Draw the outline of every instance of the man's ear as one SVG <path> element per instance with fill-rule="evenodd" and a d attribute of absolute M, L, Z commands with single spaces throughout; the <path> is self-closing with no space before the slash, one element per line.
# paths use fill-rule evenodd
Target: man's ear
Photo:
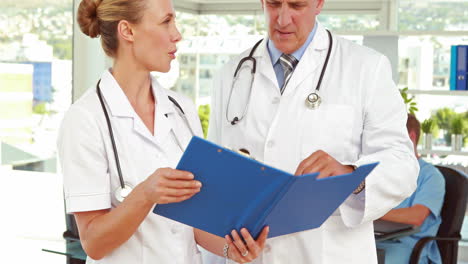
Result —
<path fill-rule="evenodd" d="M 264 0 L 260 0 L 262 6 L 262 10 L 264 10 Z"/>
<path fill-rule="evenodd" d="M 117 27 L 117 33 L 122 39 L 127 41 L 132 42 L 134 41 L 133 29 L 131 24 L 128 21 L 124 20 L 120 20 Z"/>
<path fill-rule="evenodd" d="M 316 13 L 315 15 L 319 15 L 321 12 L 324 5 L 325 0 L 317 0 Z"/>
<path fill-rule="evenodd" d="M 417 144 L 416 140 L 417 136 L 415 131 L 410 131 L 409 134 L 409 136 L 411 140 L 414 144 Z"/>

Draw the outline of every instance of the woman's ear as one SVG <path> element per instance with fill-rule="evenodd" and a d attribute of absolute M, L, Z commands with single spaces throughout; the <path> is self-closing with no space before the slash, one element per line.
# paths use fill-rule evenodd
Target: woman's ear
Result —
<path fill-rule="evenodd" d="M 125 20 L 120 20 L 117 27 L 118 34 L 122 39 L 128 41 L 128 42 L 132 42 L 134 41 L 134 37 L 132 25 L 127 21 Z"/>

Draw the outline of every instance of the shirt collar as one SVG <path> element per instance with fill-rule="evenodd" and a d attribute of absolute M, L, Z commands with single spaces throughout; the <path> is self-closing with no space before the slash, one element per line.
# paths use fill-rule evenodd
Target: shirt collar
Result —
<path fill-rule="evenodd" d="M 105 101 L 110 111 L 113 116 L 127 117 L 131 117 L 133 118 L 137 116 L 136 112 L 131 105 L 127 97 L 111 73 L 109 69 L 104 72 L 101 77 L 100 82 L 100 88 Z M 166 114 L 174 112 L 175 110 L 168 98 L 165 90 L 157 81 L 153 76 L 151 76 L 152 88 L 153 95 L 155 99 L 157 111 L 162 114 Z"/>
<path fill-rule="evenodd" d="M 299 61 L 314 38 L 316 31 L 317 31 L 318 23 L 316 22 L 312 31 L 310 32 L 308 37 L 305 43 L 298 49 L 291 54 L 293 56 Z M 275 65 L 278 61 L 280 57 L 282 54 L 282 52 L 278 50 L 275 46 L 273 42 L 270 38 L 268 38 L 267 47 L 267 48 L 269 52 L 272 64 Z"/>

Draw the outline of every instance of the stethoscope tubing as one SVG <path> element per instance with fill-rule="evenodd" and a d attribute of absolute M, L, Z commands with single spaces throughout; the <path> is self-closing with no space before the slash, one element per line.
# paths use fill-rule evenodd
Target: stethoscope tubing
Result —
<path fill-rule="evenodd" d="M 329 30 L 326 30 L 328 34 L 329 40 L 329 48 L 327 52 L 327 54 L 319 79 L 316 87 L 315 92 L 318 92 L 321 86 L 321 85 L 323 78 L 324 75 L 327 68 L 331 53 L 331 52 L 333 45 L 333 39 Z"/>
<path fill-rule="evenodd" d="M 233 79 L 234 77 L 232 84 L 231 82 L 231 87 L 228 99 L 227 106 L 226 114 L 226 118 L 229 122 L 229 111 L 232 94 L 234 89 L 234 85 L 239 77 L 238 75 L 239 71 L 244 63 L 244 62 L 249 61 L 253 62 L 252 63 L 251 76 L 255 76 L 256 70 L 256 60 L 253 56 L 253 54 L 257 48 L 263 40 L 264 39 L 261 39 L 254 45 L 248 57 L 245 57 L 239 62 L 234 74 Z M 237 123 L 241 121 L 246 114 L 250 101 L 252 90 L 250 88 L 248 98 L 244 110 L 240 119 L 236 117 L 231 121 L 231 125 L 235 125 Z M 250 82 L 250 86 L 252 89 L 254 78 L 254 77 L 252 77 L 252 78 Z"/>
<path fill-rule="evenodd" d="M 189 129 L 193 137 L 195 135 L 194 131 L 193 131 L 187 118 L 185 114 L 185 113 L 182 108 L 179 104 L 173 97 L 169 96 L 168 97 L 168 98 L 176 107 L 180 112 L 179 114 L 184 120 L 184 121 Z"/>
<path fill-rule="evenodd" d="M 113 133 L 113 130 L 111 125 L 109 116 L 103 100 L 101 91 L 99 85 L 101 80 L 99 80 L 96 86 L 97 92 L 102 108 L 104 112 L 109 132 L 115 159 L 117 169 L 120 183 L 122 189 L 126 188 L 125 187 L 124 179 L 121 170 L 120 162 L 116 145 Z"/>
<path fill-rule="evenodd" d="M 243 58 L 240 60 L 234 73 L 233 79 L 226 107 L 226 120 L 232 125 L 234 125 L 241 121 L 245 116 L 247 112 L 250 102 L 252 91 L 253 84 L 256 72 L 256 60 L 253 55 L 259 45 L 263 40 L 262 38 L 255 44 L 251 50 L 248 56 Z M 253 66 L 251 71 L 252 79 L 250 85 L 249 95 L 247 100 L 246 105 L 240 118 L 236 116 L 230 121 L 229 115 L 229 111 L 231 100 L 232 95 L 234 88 L 235 83 L 237 82 L 239 70 L 241 69 L 243 64 L 248 61 L 251 61 Z M 330 31 L 326 30 L 328 35 L 329 41 L 329 46 L 324 64 L 321 72 L 315 90 L 307 98 L 311 95 L 315 95 L 319 104 L 312 103 L 311 109 L 317 108 L 320 104 L 320 97 L 318 93 L 320 89 L 324 75 L 326 71 L 331 54 L 332 49 L 333 45 L 333 39 Z"/>
<path fill-rule="evenodd" d="M 123 175 L 121 169 L 120 161 L 115 141 L 112 127 L 109 115 L 105 106 L 100 87 L 100 80 L 96 83 L 96 88 L 99 100 L 105 116 L 113 149 L 115 162 L 116 162 L 116 166 L 119 178 L 120 189 L 118 194 L 116 190 L 116 197 L 121 203 L 131 190 L 131 186 L 126 186 Z M 185 113 L 179 103 L 172 97 L 168 95 L 168 98 L 180 112 L 179 115 L 183 118 L 193 137 L 195 135 L 185 114 Z M 176 135 L 175 139 L 182 151 L 184 151 Z M 127 194 L 123 195 L 123 190 L 128 190 Z"/>

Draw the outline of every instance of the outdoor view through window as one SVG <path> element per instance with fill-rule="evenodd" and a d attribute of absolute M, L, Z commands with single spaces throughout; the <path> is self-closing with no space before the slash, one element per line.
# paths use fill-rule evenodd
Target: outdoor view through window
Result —
<path fill-rule="evenodd" d="M 61 237 L 65 228 L 61 178 L 57 173 L 56 146 L 57 133 L 63 116 L 71 103 L 72 87 L 72 0 L 1 0 L 0 5 L 0 181 L 4 184 L 0 193 L 0 208 L 4 211 L 0 227 L 0 244 L 7 246 L 2 251 L 2 263 L 65 263 L 65 256 L 43 252 L 41 249 L 64 250 L 64 244 Z"/>

